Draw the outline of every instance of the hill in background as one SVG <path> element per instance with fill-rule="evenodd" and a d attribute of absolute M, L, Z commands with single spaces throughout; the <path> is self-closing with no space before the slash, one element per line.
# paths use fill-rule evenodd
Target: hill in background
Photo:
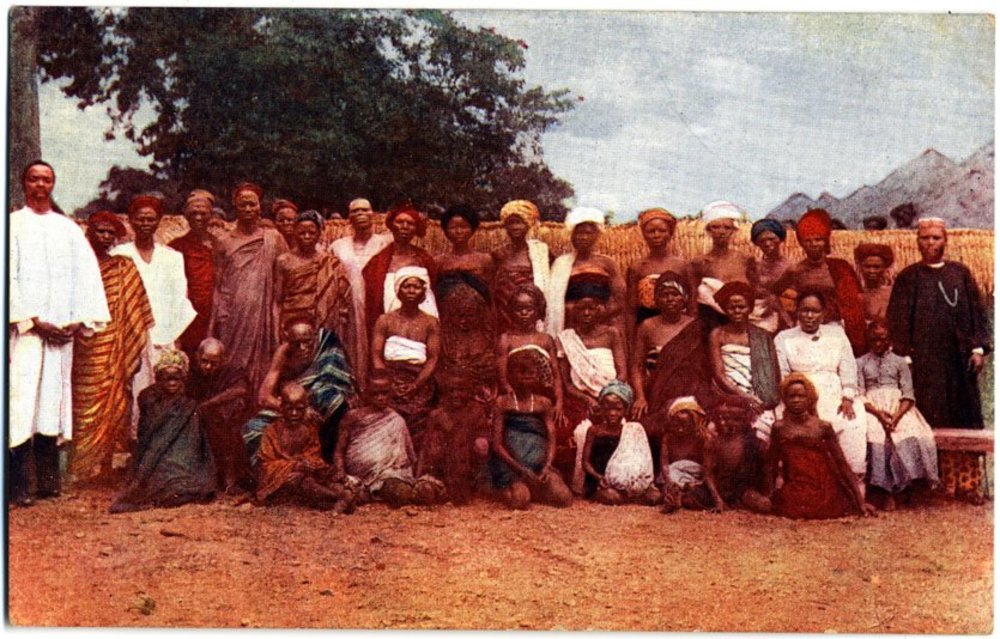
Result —
<path fill-rule="evenodd" d="M 918 216 L 934 216 L 944 218 L 952 227 L 975 228 L 994 228 L 994 142 L 992 140 L 958 164 L 932 148 L 897 169 L 873 186 L 864 185 L 843 199 L 839 199 L 826 192 L 814 200 L 804 193 L 795 193 L 777 207 L 768 213 L 767 217 L 781 220 L 796 219 L 809 208 L 825 208 L 834 217 L 845 223 L 848 228 L 861 228 L 863 218 L 875 215 L 885 216 L 895 226 L 889 213 L 898 206 L 912 204 L 916 209 Z"/>

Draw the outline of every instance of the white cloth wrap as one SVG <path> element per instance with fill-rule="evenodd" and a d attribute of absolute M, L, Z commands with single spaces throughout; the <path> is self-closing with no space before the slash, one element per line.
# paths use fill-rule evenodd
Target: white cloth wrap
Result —
<path fill-rule="evenodd" d="M 683 490 L 697 487 L 703 484 L 704 480 L 704 471 L 702 465 L 691 460 L 679 460 L 670 464 L 668 468 L 668 479 L 671 484 L 676 486 Z"/>
<path fill-rule="evenodd" d="M 425 343 L 403 337 L 398 335 L 394 335 L 387 338 L 384 346 L 383 357 L 386 362 L 402 362 L 419 365 L 424 364 L 427 360 L 427 346 Z"/>
<path fill-rule="evenodd" d="M 556 258 L 552 265 L 547 289 L 543 289 L 546 294 L 546 331 L 555 338 L 565 326 L 565 300 L 568 284 L 576 257 L 575 250 Z"/>
<path fill-rule="evenodd" d="M 596 398 L 602 389 L 610 382 L 616 378 L 616 371 L 613 353 L 610 348 L 603 347 L 588 349 L 574 329 L 565 329 L 558 334 L 558 341 L 561 352 L 566 358 L 570 366 L 570 375 L 571 381 L 576 388 Z"/>
<path fill-rule="evenodd" d="M 654 479 L 653 459 L 647 435 L 642 425 L 636 422 L 624 422 L 619 443 L 607 464 L 604 475 L 609 486 L 631 497 L 636 497 L 644 493 L 653 485 Z"/>

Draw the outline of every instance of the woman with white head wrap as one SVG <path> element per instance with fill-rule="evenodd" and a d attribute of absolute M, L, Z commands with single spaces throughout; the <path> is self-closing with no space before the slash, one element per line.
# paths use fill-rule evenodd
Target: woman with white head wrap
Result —
<path fill-rule="evenodd" d="M 691 261 L 691 273 L 697 289 L 698 313 L 709 330 L 725 322 L 725 313 L 714 300 L 714 294 L 726 283 L 740 281 L 756 286 L 756 271 L 754 258 L 731 248 L 731 241 L 737 230 L 737 222 L 745 219 L 746 213 L 739 207 L 729 201 L 715 201 L 705 206 L 700 213 L 705 225 L 705 232 L 712 240 L 712 248 L 705 254 Z M 772 313 L 768 318 L 770 322 L 764 322 L 765 307 L 762 299 L 752 315 L 751 321 L 756 324 L 767 323 L 763 327 L 773 332 L 777 327 L 777 315 Z"/>
<path fill-rule="evenodd" d="M 571 280 L 578 276 L 607 289 L 610 298 L 604 312 L 603 323 L 619 328 L 624 336 L 624 324 L 621 315 L 625 305 L 625 283 L 613 259 L 594 250 L 605 225 L 605 214 L 599 210 L 589 207 L 580 207 L 570 211 L 565 220 L 565 224 L 570 232 L 572 248 L 569 252 L 558 257 L 553 264 L 546 296 L 548 308 L 546 323 L 547 332 L 554 336 L 564 329 L 566 324 L 566 293 Z"/>
<path fill-rule="evenodd" d="M 434 392 L 433 377 L 440 355 L 440 324 L 437 318 L 420 309 L 430 292 L 430 276 L 425 268 L 417 266 L 405 266 L 395 271 L 392 282 L 395 307 L 376 319 L 372 341 L 372 370 L 385 370 L 392 380 L 390 404 L 406 421 L 411 430 L 422 421 L 430 409 Z"/>

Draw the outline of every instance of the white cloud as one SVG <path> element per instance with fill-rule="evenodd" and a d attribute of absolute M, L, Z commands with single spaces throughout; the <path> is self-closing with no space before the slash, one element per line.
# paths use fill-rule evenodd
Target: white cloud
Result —
<path fill-rule="evenodd" d="M 556 173 L 574 184 L 578 202 L 616 210 L 620 221 L 653 204 L 688 213 L 717 198 L 732 199 L 758 217 L 798 190 L 817 197 L 824 189 L 842 197 L 865 183 L 872 184 L 929 146 L 960 160 L 993 137 L 994 87 L 993 25 L 984 16 L 956 15 L 472 11 L 455 13 L 467 24 L 493 26 L 503 34 L 527 41 L 525 79 L 548 89 L 566 88 L 585 99 L 543 138 L 545 158 Z M 73 208 L 94 197 L 98 183 L 113 163 L 135 166 L 146 164 L 125 142 L 103 142 L 107 120 L 98 108 L 82 114 L 50 87 L 43 87 L 42 110 L 43 151 L 60 167 L 59 197 Z"/>

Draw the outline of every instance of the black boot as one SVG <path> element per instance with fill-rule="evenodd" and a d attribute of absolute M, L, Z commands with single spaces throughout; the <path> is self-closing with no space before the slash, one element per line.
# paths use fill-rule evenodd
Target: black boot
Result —
<path fill-rule="evenodd" d="M 58 497 L 61 491 L 59 460 L 59 450 L 57 444 L 57 438 L 40 435 L 35 435 L 33 444 L 37 483 L 37 489 L 36 494 L 39 499 Z"/>
<path fill-rule="evenodd" d="M 30 506 L 33 502 L 30 496 L 28 465 L 32 445 L 31 440 L 8 450 L 9 486 L 8 498 L 11 504 L 22 507 Z"/>

